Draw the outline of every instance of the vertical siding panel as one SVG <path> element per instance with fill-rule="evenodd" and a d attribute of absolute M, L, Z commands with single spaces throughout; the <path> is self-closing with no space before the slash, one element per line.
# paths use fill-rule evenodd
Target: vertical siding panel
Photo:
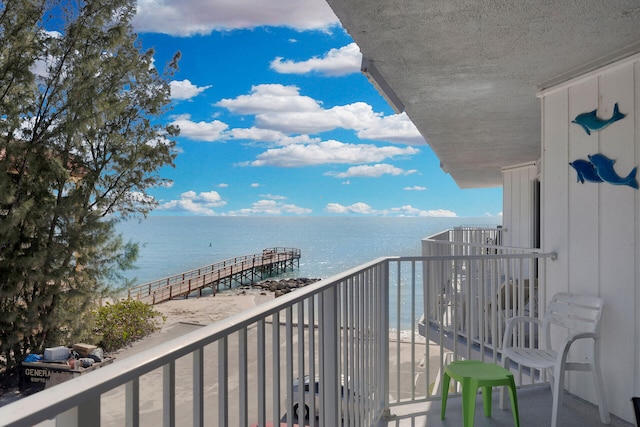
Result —
<path fill-rule="evenodd" d="M 502 173 L 503 177 L 503 193 L 504 197 L 503 204 L 504 209 L 503 216 L 503 224 L 506 228 L 506 232 L 503 239 L 503 244 L 509 246 L 531 248 L 533 241 L 533 185 L 532 181 L 536 176 L 536 169 L 535 165 L 529 164 L 525 164 L 503 169 Z"/>
<path fill-rule="evenodd" d="M 569 188 L 569 251 L 570 255 L 568 291 L 598 296 L 598 279 L 599 265 L 598 261 L 599 245 L 599 192 L 602 184 L 589 182 L 578 183 L 576 171 L 570 167 Z M 592 111 L 598 108 L 598 83 L 596 78 L 568 88 L 569 98 L 569 123 L 579 114 Z M 581 127 L 574 123 L 570 123 L 569 128 L 568 150 L 570 162 L 577 159 L 588 160 L 588 155 L 599 153 L 598 132 L 593 132 L 589 136 Z M 566 386 L 575 391 L 578 387 L 576 382 L 585 376 L 571 373 L 567 378 Z M 595 399 L 590 390 L 594 385 L 585 385 L 581 388 L 588 394 L 581 397 Z"/>
<path fill-rule="evenodd" d="M 519 201 L 520 221 L 519 234 L 519 246 L 524 247 L 531 247 L 530 232 L 529 227 L 531 215 L 531 199 L 530 201 L 531 192 L 529 186 L 529 176 L 527 168 L 522 168 L 518 170 L 518 178 L 519 192 L 522 196 Z"/>
<path fill-rule="evenodd" d="M 569 172 L 568 188 L 569 204 L 569 224 L 568 244 L 570 264 L 568 288 L 570 292 L 598 295 L 598 263 L 594 262 L 598 257 L 598 200 L 600 184 L 591 182 L 579 183 L 577 179 L 577 173 L 571 166 L 567 165 Z M 598 89 L 597 80 L 593 80 L 568 88 L 569 100 L 568 121 L 569 125 L 568 154 L 571 162 L 577 159 L 588 160 L 588 155 L 598 153 L 598 132 L 593 132 L 589 136 L 578 124 L 570 123 L 577 115 L 597 109 L 598 103 Z"/>
<path fill-rule="evenodd" d="M 525 196 L 519 191 L 521 190 L 520 186 L 519 171 L 516 169 L 511 172 L 511 180 L 512 190 L 515 197 L 511 199 L 512 213 L 512 226 L 511 237 L 513 246 L 520 246 L 521 240 L 521 225 L 519 220 L 522 216 L 520 200 Z"/>
<path fill-rule="evenodd" d="M 635 312 L 634 300 L 630 297 L 634 290 L 635 252 L 633 235 L 635 214 L 635 198 L 637 190 L 627 186 L 615 186 L 604 182 L 600 187 L 600 292 L 606 303 L 602 328 L 602 360 L 616 360 L 616 365 L 632 367 L 634 363 L 634 346 L 632 340 L 619 338 L 634 336 L 633 323 L 629 321 L 629 313 Z M 599 132 L 600 152 L 615 160 L 614 167 L 619 176 L 627 176 L 635 165 L 635 125 L 632 114 Z M 599 80 L 600 104 L 603 119 L 613 115 L 613 106 L 617 102 L 622 113 L 631 113 L 634 99 L 633 90 L 633 68 L 630 64 L 602 75 Z M 607 389 L 614 412 L 631 414 L 627 400 L 633 391 L 632 377 L 625 371 L 605 363 L 603 367 L 603 375 L 609 379 L 609 385 Z"/>
<path fill-rule="evenodd" d="M 570 260 L 568 290 L 571 292 L 598 295 L 599 265 L 597 261 L 599 254 L 599 192 L 602 184 L 589 182 L 581 183 L 577 182 L 577 172 L 570 166 L 569 189 L 569 256 Z M 569 108 L 568 113 L 569 123 L 578 115 L 598 108 L 598 83 L 596 78 L 568 88 L 569 98 Z M 598 132 L 593 132 L 589 136 L 580 125 L 570 123 L 569 128 L 568 150 L 570 162 L 577 159 L 588 160 L 588 155 L 599 153 Z M 570 374 L 567 378 L 566 386 L 573 390 L 578 389 L 577 381 L 584 379 L 585 375 Z M 593 384 L 585 384 L 580 388 L 587 393 L 581 397 L 596 400 L 592 392 Z M 584 349 L 579 348 L 573 354 Z M 577 343 L 578 347 L 583 343 Z"/>
<path fill-rule="evenodd" d="M 521 227 L 518 219 L 521 217 L 520 206 L 520 199 L 524 196 L 519 192 L 520 190 L 518 172 L 517 170 L 512 170 L 510 174 L 511 176 L 512 193 L 514 196 L 511 201 L 511 207 L 512 211 L 511 215 L 512 225 L 510 233 L 511 233 L 511 244 L 514 246 L 519 246 L 520 240 L 520 231 Z"/>
<path fill-rule="evenodd" d="M 503 226 L 505 227 L 506 231 L 503 238 L 503 244 L 507 246 L 513 246 L 512 231 L 514 224 L 513 208 L 512 207 L 514 192 L 512 187 L 513 175 L 512 171 L 505 171 L 503 174 Z"/>
<path fill-rule="evenodd" d="M 634 62 L 634 85 L 633 92 L 635 96 L 632 110 L 629 113 L 628 120 L 634 119 L 635 131 L 634 129 L 635 141 L 634 145 L 635 151 L 635 164 L 640 165 L 640 61 Z M 638 396 L 640 392 L 640 317 L 638 314 L 638 309 L 634 309 L 635 341 L 635 360 L 633 365 L 635 372 L 634 391 L 633 395 Z M 635 259 L 640 260 L 640 193 L 635 191 L 635 216 L 634 220 L 635 226 Z M 634 290 L 635 298 L 635 308 L 640 307 L 640 293 L 638 289 L 638 283 L 640 283 L 640 262 L 635 262 L 635 276 L 634 280 L 635 286 Z"/>
<path fill-rule="evenodd" d="M 566 91 L 561 91 L 548 95 L 542 99 L 543 117 L 542 140 L 542 166 L 541 195 L 542 246 L 546 252 L 556 251 L 563 259 L 559 258 L 558 262 L 547 262 L 546 274 L 547 294 L 542 296 L 543 302 L 556 292 L 566 290 L 568 278 L 568 267 L 570 260 L 567 249 L 568 241 L 567 231 L 568 225 L 568 195 L 567 183 L 569 179 L 567 145 L 568 121 L 568 97 Z"/>

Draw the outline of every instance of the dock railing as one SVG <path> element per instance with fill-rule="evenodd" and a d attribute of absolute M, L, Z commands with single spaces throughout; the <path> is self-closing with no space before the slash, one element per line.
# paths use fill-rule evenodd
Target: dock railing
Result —
<path fill-rule="evenodd" d="M 510 316 L 514 312 L 537 316 L 539 304 L 545 291 L 543 282 L 535 282 L 534 271 L 543 269 L 553 254 L 529 253 L 488 253 L 473 255 L 450 255 L 382 258 L 313 284 L 120 361 L 0 408 L 0 420 L 7 425 L 32 425 L 55 418 L 66 426 L 139 425 L 143 416 L 145 424 L 170 426 L 215 424 L 220 425 L 264 425 L 269 421 L 281 421 L 290 426 L 297 422 L 295 407 L 301 415 L 308 408 L 310 426 L 336 426 L 342 417 L 348 426 L 371 426 L 392 416 L 395 406 L 437 399 L 441 369 L 447 360 L 473 358 L 494 361 L 498 359 L 501 316 Z M 317 383 L 317 395 L 293 384 L 303 384 L 305 377 L 309 384 Z M 500 291 L 502 282 L 505 286 L 504 299 Z M 516 303 L 507 308 L 507 300 Z"/>
<path fill-rule="evenodd" d="M 294 262 L 300 258 L 300 249 L 279 247 L 265 249 L 260 253 L 235 257 L 177 274 L 146 283 L 130 287 L 127 292 L 128 298 L 153 304 L 188 294 L 207 287 L 215 287 L 214 291 L 217 291 L 217 286 L 221 283 L 227 283 L 230 288 L 233 278 L 244 279 L 252 272 L 256 276 L 263 279 L 265 272 L 269 273 L 266 268 L 276 264 Z"/>

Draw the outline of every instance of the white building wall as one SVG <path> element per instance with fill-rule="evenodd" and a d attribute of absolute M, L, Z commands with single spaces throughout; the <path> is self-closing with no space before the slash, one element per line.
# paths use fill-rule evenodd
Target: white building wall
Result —
<path fill-rule="evenodd" d="M 535 182 L 538 173 L 535 162 L 506 168 L 502 169 L 503 183 L 503 225 L 502 244 L 506 246 L 530 248 L 535 247 L 535 212 L 534 199 Z"/>
<path fill-rule="evenodd" d="M 577 173 L 568 163 L 578 159 L 587 159 L 587 155 L 601 153 L 616 161 L 614 166 L 618 175 L 625 176 L 636 166 L 640 166 L 640 56 L 635 56 L 554 88 L 541 92 L 542 108 L 541 218 L 542 224 L 541 246 L 544 252 L 557 252 L 558 260 L 546 264 L 547 300 L 554 292 L 565 291 L 598 295 L 605 300 L 605 310 L 601 330 L 601 364 L 611 412 L 628 421 L 634 420 L 629 398 L 640 395 L 639 321 L 640 287 L 640 192 L 634 188 L 603 183 L 577 182 Z M 603 130 L 589 135 L 579 126 L 570 122 L 578 115 L 598 108 L 598 118 L 611 118 L 615 103 L 626 117 Z M 593 383 L 587 374 L 573 372 L 567 382 L 569 391 L 595 402 Z"/>

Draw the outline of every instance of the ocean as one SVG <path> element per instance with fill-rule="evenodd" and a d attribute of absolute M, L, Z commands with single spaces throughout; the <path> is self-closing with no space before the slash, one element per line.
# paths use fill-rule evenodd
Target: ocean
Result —
<path fill-rule="evenodd" d="M 238 256 L 261 253 L 263 249 L 273 247 L 285 247 L 301 249 L 300 267 L 282 277 L 326 278 L 382 256 L 419 256 L 421 251 L 421 239 L 456 226 L 498 225 L 501 221 L 497 218 L 486 217 L 476 218 L 415 218 L 361 217 L 174 217 L 152 216 L 142 220 L 132 220 L 118 224 L 117 229 L 127 241 L 131 240 L 140 244 L 139 258 L 135 270 L 128 271 L 125 276 L 139 284 L 148 282 Z"/>

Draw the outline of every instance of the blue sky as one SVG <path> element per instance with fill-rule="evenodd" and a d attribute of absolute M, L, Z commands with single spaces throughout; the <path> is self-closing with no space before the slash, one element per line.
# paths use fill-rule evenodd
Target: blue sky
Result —
<path fill-rule="evenodd" d="M 179 0 L 139 0 L 134 26 L 144 48 L 155 48 L 155 65 L 161 70 L 177 50 L 182 53 L 178 72 L 171 83 L 173 110 L 161 120 L 181 127 L 175 168 L 163 168 L 162 175 L 173 180 L 172 186 L 149 191 L 160 204 L 152 215 L 282 215 L 309 216 L 342 215 L 391 216 L 500 216 L 502 201 L 502 189 L 459 189 L 450 176 L 440 169 L 439 161 L 405 114 L 395 113 L 360 71 L 361 53 L 324 0 Z"/>

